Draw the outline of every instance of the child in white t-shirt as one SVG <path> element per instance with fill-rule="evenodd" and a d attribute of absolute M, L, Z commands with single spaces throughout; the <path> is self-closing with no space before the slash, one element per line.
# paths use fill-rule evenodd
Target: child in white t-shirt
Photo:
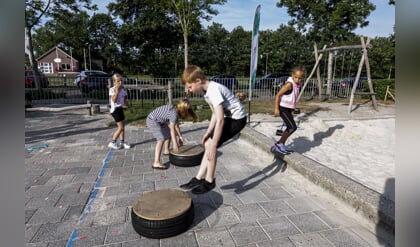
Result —
<path fill-rule="evenodd" d="M 197 93 L 204 92 L 204 98 L 210 107 L 212 114 L 208 128 L 202 139 L 202 144 L 205 150 L 198 174 L 187 183 L 179 186 L 184 189 L 191 189 L 191 193 L 198 194 L 207 193 L 215 187 L 215 179 L 214 177 L 217 160 L 217 150 L 222 144 L 236 135 L 245 127 L 247 119 L 247 114 L 243 105 L 239 99 L 226 87 L 216 82 L 207 80 L 203 71 L 198 66 L 190 65 L 184 71 L 182 77 L 182 81 L 190 93 Z"/>

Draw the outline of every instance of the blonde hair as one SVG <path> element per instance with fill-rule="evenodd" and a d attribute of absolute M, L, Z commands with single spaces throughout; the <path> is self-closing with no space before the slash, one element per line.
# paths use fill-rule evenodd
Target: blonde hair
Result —
<path fill-rule="evenodd" d="M 194 111 L 192 110 L 191 105 L 188 99 L 184 98 L 178 102 L 176 106 L 176 110 L 180 118 L 184 120 L 189 116 L 191 116 L 195 122 L 197 119 L 197 117 Z"/>
<path fill-rule="evenodd" d="M 188 65 L 184 70 L 182 76 L 182 83 L 184 84 L 188 83 L 192 83 L 196 81 L 198 79 L 202 79 L 200 80 L 205 81 L 206 79 L 206 77 L 202 69 L 199 67 L 195 65 Z"/>
<path fill-rule="evenodd" d="M 123 82 L 123 76 L 122 75 L 118 73 L 114 73 L 111 78 L 112 78 L 112 82 L 114 86 L 115 81 L 120 78 L 120 80 L 121 78 Z"/>
<path fill-rule="evenodd" d="M 245 100 L 246 98 L 246 94 L 243 92 L 237 92 L 235 95 L 241 102 Z"/>

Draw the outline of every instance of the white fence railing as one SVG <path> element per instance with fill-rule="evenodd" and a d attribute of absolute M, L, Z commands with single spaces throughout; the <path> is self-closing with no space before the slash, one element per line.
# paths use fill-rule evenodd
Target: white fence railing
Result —
<path fill-rule="evenodd" d="M 89 92 L 84 92 L 76 85 L 73 82 L 75 78 L 65 77 L 60 76 L 56 77 L 48 76 L 48 87 L 43 87 L 39 90 L 32 87 L 25 87 L 25 98 L 31 100 L 34 105 L 63 104 L 85 104 L 88 100 L 93 103 L 106 103 L 109 101 L 108 94 L 108 85 L 101 87 L 103 88 L 93 90 Z M 168 98 L 168 93 L 167 86 L 169 81 L 171 81 L 172 87 L 172 98 L 175 100 L 185 97 L 185 90 L 180 78 L 149 78 L 145 79 L 131 78 L 125 78 L 130 100 L 135 101 L 143 101 L 147 100 L 167 102 Z M 269 87 L 253 89 L 252 100 L 273 100 L 276 93 L 279 88 L 273 80 Z M 315 80 L 310 80 L 303 94 L 303 99 L 314 98 L 318 97 L 320 94 Z M 248 96 L 249 84 L 249 78 L 238 78 L 236 86 L 232 90 L 234 93 L 239 92 L 243 92 Z M 331 98 L 342 97 L 349 97 L 351 88 L 336 88 L 331 91 Z M 202 99 L 201 95 L 195 94 L 189 96 L 193 100 Z M 326 87 L 322 87 L 321 95 L 325 96 Z"/>

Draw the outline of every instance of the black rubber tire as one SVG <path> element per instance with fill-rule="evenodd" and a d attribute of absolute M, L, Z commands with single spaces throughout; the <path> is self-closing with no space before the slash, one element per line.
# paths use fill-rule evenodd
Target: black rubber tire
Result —
<path fill-rule="evenodd" d="M 134 229 L 138 234 L 148 238 L 166 238 L 177 235 L 186 231 L 191 225 L 193 221 L 194 217 L 194 206 L 191 200 L 191 205 L 189 209 L 184 213 L 176 217 L 170 219 L 162 220 L 148 220 L 141 217 L 136 214 L 133 209 L 131 210 L 132 224 Z"/>
<path fill-rule="evenodd" d="M 183 167 L 190 167 L 200 165 L 204 154 L 204 149 L 203 151 L 196 154 L 184 156 L 185 155 L 178 155 L 172 153 L 172 151 L 169 155 L 169 159 L 170 163 L 176 166 Z"/>

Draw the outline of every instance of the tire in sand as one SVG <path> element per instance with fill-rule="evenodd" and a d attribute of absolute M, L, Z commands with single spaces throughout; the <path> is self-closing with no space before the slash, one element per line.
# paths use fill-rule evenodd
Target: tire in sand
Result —
<path fill-rule="evenodd" d="M 131 216 L 133 228 L 138 234 L 148 238 L 165 238 L 177 235 L 186 231 L 192 224 L 194 217 L 194 206 L 191 198 L 188 193 L 177 189 L 165 189 L 149 192 L 145 192 L 134 204 L 131 211 Z"/>
<path fill-rule="evenodd" d="M 200 165 L 202 158 L 204 154 L 204 150 L 202 146 L 200 145 L 184 145 L 179 148 L 179 152 L 177 153 L 170 152 L 169 157 L 171 164 L 182 167 L 188 167 Z"/>

